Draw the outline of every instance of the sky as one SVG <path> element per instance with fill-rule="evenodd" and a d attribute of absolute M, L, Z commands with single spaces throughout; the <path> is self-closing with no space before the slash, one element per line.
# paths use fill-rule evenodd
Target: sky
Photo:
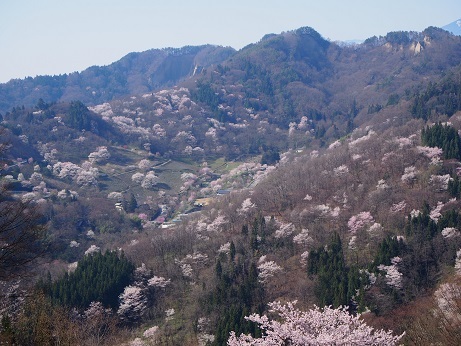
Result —
<path fill-rule="evenodd" d="M 214 44 L 239 49 L 251 43 L 258 42 L 265 34 L 272 33 L 278 34 L 305 26 L 311 26 L 324 37 L 333 41 L 342 40 L 362 40 L 375 35 L 380 36 L 392 31 L 421 31 L 430 26 L 441 27 L 461 18 L 461 0 L 455 0 L 280 0 L 132 0 L 0 0 L 0 84 L 10 79 L 70 73 L 95 65 L 107 65 L 118 60 L 130 52 L 139 52 L 154 48 L 181 47 L 188 45 Z"/>

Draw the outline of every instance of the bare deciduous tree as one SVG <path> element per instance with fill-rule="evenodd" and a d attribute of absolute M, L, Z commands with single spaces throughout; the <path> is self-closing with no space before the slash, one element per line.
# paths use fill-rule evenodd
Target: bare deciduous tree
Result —
<path fill-rule="evenodd" d="M 10 279 L 22 275 L 32 262 L 38 257 L 43 254 L 46 249 L 44 241 L 46 226 L 41 222 L 39 214 L 32 202 L 25 202 L 13 198 L 7 186 L 3 185 L 0 188 L 0 280 Z"/>

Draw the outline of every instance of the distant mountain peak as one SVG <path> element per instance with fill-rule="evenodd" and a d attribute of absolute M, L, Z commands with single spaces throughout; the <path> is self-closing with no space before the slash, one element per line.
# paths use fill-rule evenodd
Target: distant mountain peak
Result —
<path fill-rule="evenodd" d="M 450 32 L 455 35 L 461 36 L 461 18 L 453 22 L 442 27 L 442 29 L 443 29 Z"/>

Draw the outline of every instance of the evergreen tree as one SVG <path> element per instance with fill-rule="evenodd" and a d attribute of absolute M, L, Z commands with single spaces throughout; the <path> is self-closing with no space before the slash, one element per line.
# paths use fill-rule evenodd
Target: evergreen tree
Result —
<path fill-rule="evenodd" d="M 134 270 L 134 265 L 125 257 L 123 253 L 119 256 L 116 252 L 107 251 L 105 254 L 97 253 L 87 256 L 79 262 L 76 270 L 72 274 L 65 273 L 62 278 L 51 284 L 51 287 L 46 288 L 53 301 L 62 305 L 83 308 L 88 307 L 91 302 L 96 301 L 101 302 L 104 306 L 111 307 L 115 309 L 118 305 L 118 297 L 123 291 L 124 287 L 128 286 L 132 278 L 132 274 Z"/>

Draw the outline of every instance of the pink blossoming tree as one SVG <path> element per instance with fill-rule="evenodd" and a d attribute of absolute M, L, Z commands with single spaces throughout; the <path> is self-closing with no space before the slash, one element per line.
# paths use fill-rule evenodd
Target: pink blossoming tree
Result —
<path fill-rule="evenodd" d="M 306 312 L 294 308 L 296 301 L 285 304 L 278 302 L 269 303 L 270 312 L 275 312 L 280 316 L 280 320 L 271 320 L 266 316 L 261 316 L 257 314 L 253 314 L 245 319 L 256 322 L 263 331 L 263 337 L 257 338 L 243 334 L 237 337 L 232 331 L 228 342 L 228 346 L 258 345 L 263 346 L 291 345 L 295 346 L 308 345 L 390 345 L 396 345 L 404 335 L 394 336 L 391 331 L 375 330 L 360 319 L 360 315 L 354 316 L 349 314 L 345 308 L 334 309 L 328 306 L 322 309 L 317 307 Z"/>

